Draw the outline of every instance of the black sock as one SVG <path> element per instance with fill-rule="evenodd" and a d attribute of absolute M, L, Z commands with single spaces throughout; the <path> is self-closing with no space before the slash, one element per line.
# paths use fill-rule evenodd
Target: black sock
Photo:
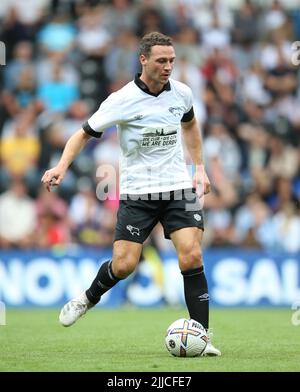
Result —
<path fill-rule="evenodd" d="M 114 276 L 111 265 L 112 261 L 107 261 L 102 264 L 98 272 L 96 277 L 92 283 L 89 289 L 87 289 L 85 293 L 88 299 L 91 303 L 96 304 L 100 301 L 101 296 L 107 291 L 112 288 L 115 284 L 119 282 L 120 279 Z"/>
<path fill-rule="evenodd" d="M 207 282 L 203 268 L 203 265 L 201 267 L 185 271 L 182 271 L 184 282 L 184 291 L 186 304 L 191 318 L 201 323 L 206 330 L 208 329 L 209 321 L 209 299 Z"/>

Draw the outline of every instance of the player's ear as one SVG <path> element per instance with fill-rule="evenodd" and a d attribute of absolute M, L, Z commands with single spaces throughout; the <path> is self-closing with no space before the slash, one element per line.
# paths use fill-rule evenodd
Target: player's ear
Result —
<path fill-rule="evenodd" d="M 145 65 L 147 61 L 147 59 L 145 55 L 143 54 L 141 54 L 140 57 L 140 61 L 142 65 Z"/>

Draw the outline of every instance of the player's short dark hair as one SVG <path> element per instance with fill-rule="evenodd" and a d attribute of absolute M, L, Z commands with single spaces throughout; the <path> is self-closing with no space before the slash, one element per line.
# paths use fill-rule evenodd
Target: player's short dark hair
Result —
<path fill-rule="evenodd" d="M 149 57 L 151 52 L 151 48 L 156 45 L 167 46 L 173 46 L 172 39 L 169 37 L 161 33 L 157 32 L 152 32 L 147 34 L 141 39 L 140 44 L 139 51 L 139 55 L 143 54 L 145 57 Z"/>

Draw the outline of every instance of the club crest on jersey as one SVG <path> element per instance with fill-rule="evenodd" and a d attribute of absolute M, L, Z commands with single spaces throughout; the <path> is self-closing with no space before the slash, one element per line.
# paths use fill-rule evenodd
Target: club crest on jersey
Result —
<path fill-rule="evenodd" d="M 127 224 L 126 229 L 130 231 L 131 235 L 135 236 L 134 235 L 140 236 L 140 229 L 132 226 L 133 225 L 128 225 Z"/>
<path fill-rule="evenodd" d="M 170 107 L 168 110 L 176 117 L 182 117 L 184 109 L 183 107 Z"/>

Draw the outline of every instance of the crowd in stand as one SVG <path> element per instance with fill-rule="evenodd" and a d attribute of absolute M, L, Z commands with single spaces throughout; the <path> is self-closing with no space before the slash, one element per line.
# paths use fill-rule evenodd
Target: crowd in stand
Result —
<path fill-rule="evenodd" d="M 70 168 L 61 187 L 50 193 L 41 187 L 40 179 L 44 170 L 56 164 L 67 140 L 89 117 L 109 94 L 123 86 L 140 70 L 137 52 L 139 40 L 146 32 L 159 31 L 173 37 L 177 58 L 172 77 L 189 85 L 194 93 L 194 109 L 202 127 L 205 164 L 212 184 L 212 191 L 205 199 L 205 246 L 239 246 L 276 251 L 300 252 L 300 65 L 292 61 L 292 43 L 300 39 L 300 7 L 286 9 L 283 1 L 258 2 L 243 0 L 237 8 L 230 8 L 226 0 L 114 0 L 110 1 L 92 0 L 12 0 L 0 2 L 0 39 L 6 45 L 6 65 L 1 67 L 0 120 L 0 151 L 1 161 L 0 184 L 0 248 L 46 248 L 76 244 L 92 247 L 112 247 L 118 202 L 116 195 L 101 201 L 96 191 L 99 180 L 99 167 L 110 165 L 118 171 L 119 148 L 115 128 L 108 129 L 100 140 L 92 139 Z M 169 249 L 171 242 L 163 239 L 162 230 L 158 224 L 148 241 L 161 250 Z M 192 163 L 186 151 L 187 164 Z"/>

